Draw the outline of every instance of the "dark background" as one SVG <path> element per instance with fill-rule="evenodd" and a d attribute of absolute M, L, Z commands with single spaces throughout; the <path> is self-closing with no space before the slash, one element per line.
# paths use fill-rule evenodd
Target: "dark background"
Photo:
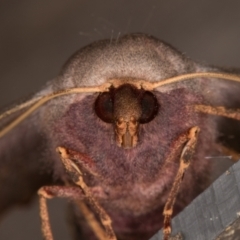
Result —
<path fill-rule="evenodd" d="M 170 43 L 190 57 L 201 62 L 230 67 L 239 67 L 240 51 L 240 1 L 205 0 L 201 1 L 185 0 L 146 0 L 142 1 L 132 0 L 90 0 L 86 1 L 60 0 L 42 1 L 26 0 L 12 0 L 6 1 L 0 0 L 0 106 L 4 106 L 23 96 L 38 90 L 45 82 L 55 77 L 66 59 L 76 50 L 93 41 L 105 38 L 115 38 L 126 33 L 137 32 L 143 32 L 151 34 Z M 15 240 L 41 239 L 37 203 L 35 202 L 31 208 L 21 209 L 15 209 L 0 222 L 0 240 L 10 239 Z M 55 240 L 61 240 L 69 239 L 64 220 L 66 201 L 62 200 L 51 200 L 50 203 L 54 228 Z"/>

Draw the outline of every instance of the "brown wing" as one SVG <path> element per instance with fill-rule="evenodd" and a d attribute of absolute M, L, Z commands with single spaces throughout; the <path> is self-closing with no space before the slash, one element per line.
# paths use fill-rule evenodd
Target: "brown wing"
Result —
<path fill-rule="evenodd" d="M 46 158 L 46 149 L 48 144 L 47 140 L 41 130 L 41 123 L 38 116 L 39 112 L 36 112 L 29 117 L 9 132 L 0 138 L 0 209 L 0 213 L 4 212 L 12 206 L 18 204 L 25 204 L 29 201 L 40 187 L 47 184 L 51 184 L 52 180 L 52 175 L 51 160 Z M 4 117 L 0 120 L 0 130 L 4 129 L 6 125 L 21 114 L 25 109 L 18 110 L 8 116 Z"/>

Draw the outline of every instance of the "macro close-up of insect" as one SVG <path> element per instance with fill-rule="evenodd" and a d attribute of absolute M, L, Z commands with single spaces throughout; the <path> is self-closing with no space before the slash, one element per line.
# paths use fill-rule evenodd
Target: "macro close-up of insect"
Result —
<path fill-rule="evenodd" d="M 0 239 L 23 240 L 31 239 L 58 240 L 72 239 L 107 240 L 181 240 L 239 240 L 240 193 L 239 178 L 240 101 L 240 81 L 238 39 L 238 6 L 212 1 L 194 2 L 186 0 L 182 2 L 153 0 L 147 1 L 105 1 L 102 5 L 96 1 L 63 2 L 56 0 L 46 5 L 25 0 L 14 5 L 6 3 L 0 6 L 0 27 L 1 31 L 0 52 L 0 90 Z"/>
<path fill-rule="evenodd" d="M 59 76 L 29 100 L 9 109 L 1 114 L 1 130 L 0 134 L 1 162 L 9 162 L 1 168 L 1 178 L 2 186 L 11 184 L 15 186 L 16 191 L 3 192 L 5 198 L 1 200 L 1 206 L 23 201 L 37 190 L 40 198 L 40 213 L 44 238 L 48 240 L 53 239 L 47 208 L 46 200 L 56 197 L 71 199 L 74 217 L 75 239 L 148 239 L 163 226 L 164 240 L 170 239 L 171 231 L 171 217 L 179 212 L 209 185 L 212 162 L 205 159 L 214 152 L 232 151 L 216 141 L 218 137 L 217 130 L 217 121 L 212 119 L 211 115 L 240 120 L 239 110 L 224 107 L 240 80 L 238 75 L 213 67 L 205 66 L 192 61 L 169 45 L 151 36 L 143 34 L 131 34 L 115 39 L 98 41 L 83 48 L 73 55 L 64 66 Z M 5 147 L 10 144 L 19 158 L 12 160 L 12 149 Z M 13 174 L 4 175 L 14 168 L 20 168 Z M 15 142 L 22 142 L 21 148 L 17 148 Z M 27 168 L 20 167 L 23 158 Z M 25 171 L 25 179 L 18 178 Z M 218 90 L 214 87 L 217 80 Z M 31 180 L 34 174 L 35 179 L 29 184 Z M 31 169 L 29 164 L 34 161 Z"/>

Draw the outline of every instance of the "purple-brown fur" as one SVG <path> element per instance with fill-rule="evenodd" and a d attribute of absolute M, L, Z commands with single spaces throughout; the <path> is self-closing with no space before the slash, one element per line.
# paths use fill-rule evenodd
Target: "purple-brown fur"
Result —
<path fill-rule="evenodd" d="M 56 147 L 60 146 L 76 151 L 85 156 L 83 160 L 78 162 L 78 166 L 84 174 L 84 179 L 95 197 L 111 217 L 118 239 L 147 239 L 161 227 L 163 219 L 162 212 L 177 170 L 181 151 L 177 151 L 173 161 L 165 164 L 166 159 L 174 149 L 174 143 L 182 133 L 186 133 L 191 127 L 200 126 L 200 133 L 195 156 L 189 168 L 186 173 L 174 208 L 175 214 L 180 211 L 200 192 L 207 186 L 211 169 L 211 162 L 205 158 L 212 147 L 216 137 L 216 126 L 210 121 L 208 116 L 190 111 L 187 107 L 193 104 L 218 104 L 231 102 L 234 95 L 228 85 L 219 80 L 217 89 L 213 83 L 215 79 L 196 79 L 195 81 L 183 82 L 158 88 L 153 91 L 159 102 L 159 111 L 157 115 L 151 122 L 139 126 L 139 141 L 135 148 L 124 149 L 116 144 L 113 125 L 106 123 L 99 119 L 94 111 L 94 103 L 99 93 L 77 94 L 69 95 L 52 100 L 43 106 L 24 122 L 7 135 L 0 139 L 0 182 L 4 183 L 0 187 L 1 196 L 0 203 L 0 211 L 16 203 L 23 203 L 31 197 L 40 186 L 54 184 L 63 183 L 67 178 L 59 156 L 55 151 Z M 111 79 L 136 80 L 144 80 L 152 82 L 189 72 L 220 71 L 194 62 L 163 42 L 143 34 L 132 34 L 120 38 L 116 41 L 105 40 L 89 45 L 78 52 L 68 61 L 58 78 L 46 86 L 38 95 L 45 95 L 54 91 L 72 87 L 78 87 L 97 86 Z M 89 236 L 85 238 L 90 240 L 90 234 L 86 225 L 82 224 L 82 228 Z M 14 186 L 15 191 L 4 186 Z M 76 219 L 81 217 L 76 209 Z M 11 115 L 6 121 L 13 120 Z M 2 127 L 6 122 L 0 121 Z M 12 116 L 18 116 L 21 111 Z M 229 98 L 223 98 L 228 94 Z"/>
<path fill-rule="evenodd" d="M 138 234 L 134 238 L 133 235 L 139 231 L 144 234 L 141 239 L 146 239 L 161 228 L 163 219 L 162 214 L 163 207 L 165 203 L 171 186 L 178 167 L 180 152 L 176 153 L 174 161 L 162 167 L 170 152 L 174 150 L 172 144 L 180 134 L 187 132 L 192 126 L 199 126 L 201 129 L 196 155 L 192 162 L 192 164 L 185 177 L 183 185 L 175 207 L 177 212 L 190 202 L 195 196 L 207 186 L 208 182 L 208 175 L 211 169 L 210 162 L 203 159 L 209 146 L 209 127 L 204 118 L 193 112 L 187 110 L 187 106 L 201 102 L 202 100 L 200 96 L 193 95 L 184 89 L 177 89 L 167 93 L 154 92 L 160 105 L 159 112 L 155 119 L 148 123 L 140 126 L 139 139 L 137 146 L 131 149 L 124 149 L 118 146 L 115 141 L 113 125 L 105 123 L 96 116 L 93 108 L 96 95 L 88 96 L 81 101 L 70 105 L 63 117 L 55 122 L 53 126 L 54 137 L 56 146 L 63 146 L 89 156 L 94 165 L 90 164 L 87 167 L 84 162 L 79 164 L 79 168 L 86 173 L 84 178 L 88 186 L 92 188 L 96 197 L 112 218 L 113 222 L 113 226 L 120 240 L 122 235 L 131 235 L 130 239 L 140 239 Z M 94 192 L 94 188 L 101 189 L 100 194 Z"/>
<path fill-rule="evenodd" d="M 181 83 L 175 88 L 166 88 L 162 93 L 158 89 L 153 91 L 160 105 L 158 115 L 150 122 L 139 126 L 139 141 L 136 147 L 129 149 L 124 149 L 116 144 L 113 124 L 106 123 L 99 119 L 94 111 L 94 105 L 98 94 L 75 95 L 62 100 L 62 108 L 54 112 L 55 103 L 50 103 L 46 111 L 41 114 L 45 119 L 49 119 L 47 128 L 52 155 L 56 162 L 55 175 L 61 177 L 61 165 L 59 156 L 53 151 L 58 145 L 86 155 L 90 158 L 91 164 L 79 160 L 79 168 L 85 173 L 84 179 L 98 201 L 111 217 L 113 221 L 113 227 L 116 232 L 118 239 L 147 239 L 162 227 L 163 219 L 162 212 L 175 176 L 178 167 L 181 150 L 177 150 L 173 161 L 164 165 L 165 161 L 174 148 L 174 143 L 180 135 L 188 132 L 191 127 L 199 126 L 201 130 L 195 156 L 190 167 L 185 175 L 183 183 L 174 208 L 175 214 L 185 207 L 193 198 L 207 186 L 211 169 L 211 163 L 204 158 L 211 147 L 212 138 L 214 133 L 213 126 L 206 117 L 189 110 L 187 106 L 206 102 L 201 94 L 196 94 L 197 88 L 202 89 L 207 87 L 199 82 L 193 92 L 194 83 L 185 87 Z M 99 79 L 119 78 L 119 75 L 122 71 L 122 79 L 148 79 L 147 71 L 149 75 L 149 81 L 158 81 L 157 77 L 165 78 L 187 71 L 196 67 L 193 63 L 178 52 L 156 39 L 142 35 L 131 35 L 121 39 L 112 47 L 104 41 L 85 48 L 73 56 L 71 60 L 67 63 L 62 74 L 63 78 L 71 81 L 75 87 L 79 86 L 87 80 L 86 75 L 90 79 L 99 73 Z M 91 69 L 87 69 L 89 63 L 91 63 Z M 48 116 L 49 111 L 53 111 L 52 115 Z M 84 232 L 88 227 L 83 226 Z M 56 83 L 54 88 L 59 89 Z M 124 66 L 128 68 L 121 70 Z M 137 63 L 133 59 L 138 59 Z M 90 235 L 86 238 L 90 240 Z"/>

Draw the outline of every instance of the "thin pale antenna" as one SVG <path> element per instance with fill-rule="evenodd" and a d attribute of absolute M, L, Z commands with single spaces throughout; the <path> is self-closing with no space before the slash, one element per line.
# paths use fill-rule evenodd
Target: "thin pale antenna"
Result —
<path fill-rule="evenodd" d="M 12 114 L 17 111 L 25 108 L 35 103 L 41 99 L 43 97 L 37 97 L 28 101 L 18 105 L 6 111 L 2 114 L 0 116 L 0 120 Z"/>
<path fill-rule="evenodd" d="M 18 117 L 12 122 L 0 131 L 0 137 L 4 136 L 8 132 L 11 130 L 30 115 L 32 113 L 41 106 L 50 100 L 60 96 L 77 93 L 105 92 L 109 90 L 110 86 L 113 84 L 114 80 L 113 80 L 96 87 L 92 87 L 74 88 L 63 90 L 43 97 L 39 99 L 34 99 L 22 104 L 7 111 L 0 115 L 0 119 L 1 119 L 17 111 L 33 104 L 29 109 Z M 136 85 L 140 83 L 143 89 L 152 90 L 159 87 L 170 84 L 183 81 L 190 80 L 201 77 L 212 78 L 217 78 L 231 81 L 240 82 L 240 76 L 231 74 L 211 72 L 205 72 L 201 73 L 191 73 L 173 77 L 171 78 L 160 80 L 156 82 L 151 82 L 144 80 L 132 81 L 131 83 Z M 122 82 L 125 83 L 125 81 Z"/>
<path fill-rule="evenodd" d="M 50 100 L 55 98 L 58 97 L 65 95 L 77 93 L 82 93 L 99 92 L 103 92 L 108 90 L 110 85 L 109 83 L 106 83 L 98 87 L 94 87 L 76 88 L 68 89 L 61 91 L 45 96 L 40 99 L 35 103 L 25 112 L 18 117 L 12 122 L 1 130 L 0 133 L 0 138 L 15 127 L 16 126 L 25 119 L 33 112 L 41 106 Z M 1 115 L 0 114 L 0 119 L 5 117 L 9 115 L 11 113 L 11 109 L 6 113 L 6 112 Z M 20 105 L 20 108 L 20 109 L 29 105 L 33 102 L 36 102 L 29 100 L 31 101 L 25 103 L 25 106 L 24 104 Z M 12 112 L 16 111 L 19 108 L 15 107 Z"/>
<path fill-rule="evenodd" d="M 211 72 L 202 72 L 197 73 L 193 73 L 185 74 L 178 76 L 166 79 L 156 82 L 152 83 L 154 89 L 161 86 L 170 84 L 183 81 L 201 77 L 212 78 L 216 78 L 223 79 L 231 81 L 240 82 L 240 76 L 232 74 L 221 73 Z"/>

